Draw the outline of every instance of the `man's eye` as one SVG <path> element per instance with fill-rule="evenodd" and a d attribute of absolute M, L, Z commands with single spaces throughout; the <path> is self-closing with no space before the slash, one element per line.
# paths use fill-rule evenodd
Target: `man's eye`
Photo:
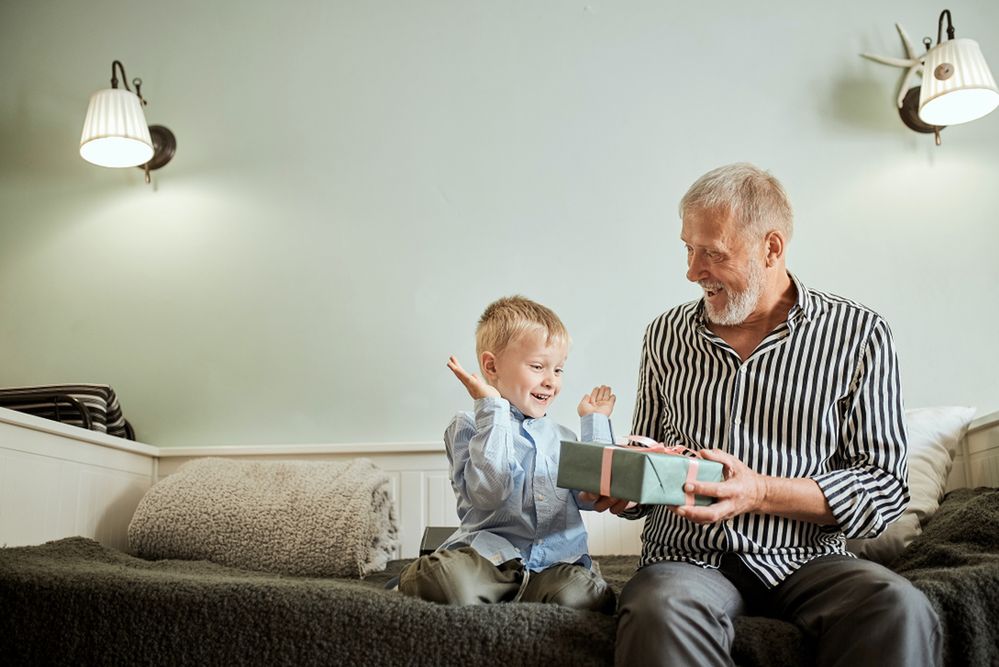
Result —
<path fill-rule="evenodd" d="M 563 374 L 564 370 L 561 368 L 556 368 L 555 370 L 555 374 L 559 376 L 560 376 Z"/>

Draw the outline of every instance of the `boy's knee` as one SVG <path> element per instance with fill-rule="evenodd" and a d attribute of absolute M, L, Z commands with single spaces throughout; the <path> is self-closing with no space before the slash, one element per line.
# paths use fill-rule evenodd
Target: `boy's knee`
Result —
<path fill-rule="evenodd" d="M 468 573 L 475 568 L 475 553 L 464 548 L 435 552 L 418 558 L 404 568 L 400 575 L 399 590 L 403 594 L 442 604 L 460 605 L 481 603 L 477 595 L 477 587 Z"/>
<path fill-rule="evenodd" d="M 614 614 L 616 606 L 616 596 L 613 590 L 601 577 L 585 567 L 574 565 L 559 565 L 535 576 L 541 579 L 543 574 L 547 574 L 549 581 L 539 595 L 525 595 L 523 600 L 552 603 L 579 610 L 595 611 L 607 614 Z"/>

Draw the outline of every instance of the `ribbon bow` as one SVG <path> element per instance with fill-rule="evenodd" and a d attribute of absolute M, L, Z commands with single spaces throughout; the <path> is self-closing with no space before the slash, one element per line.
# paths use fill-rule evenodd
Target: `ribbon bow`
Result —
<path fill-rule="evenodd" d="M 648 437 L 637 435 L 629 435 L 614 441 L 613 445 L 603 448 L 600 482 L 600 495 L 610 496 L 611 475 L 613 455 L 617 447 L 649 453 L 657 453 L 682 456 L 694 459 L 689 462 L 685 483 L 696 482 L 699 457 L 697 453 L 682 445 L 667 446 Z M 684 490 L 685 506 L 693 505 L 695 501 L 694 494 Z"/>

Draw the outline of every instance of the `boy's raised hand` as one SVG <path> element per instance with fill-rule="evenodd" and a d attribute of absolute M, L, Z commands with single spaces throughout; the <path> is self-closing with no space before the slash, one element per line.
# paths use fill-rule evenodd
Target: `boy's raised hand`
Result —
<path fill-rule="evenodd" d="M 615 405 L 616 397 L 612 392 L 610 386 L 603 385 L 593 388 L 591 393 L 584 395 L 577 409 L 579 417 L 584 417 L 591 414 L 599 413 L 609 417 L 611 414 Z"/>
<path fill-rule="evenodd" d="M 447 366 L 466 388 L 473 399 L 492 397 L 499 398 L 501 396 L 498 390 L 487 383 L 475 374 L 470 374 L 462 368 L 455 356 L 449 356 Z"/>

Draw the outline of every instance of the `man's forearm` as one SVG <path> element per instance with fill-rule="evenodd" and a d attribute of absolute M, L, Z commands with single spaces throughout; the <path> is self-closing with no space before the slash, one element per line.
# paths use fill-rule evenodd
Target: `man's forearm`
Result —
<path fill-rule="evenodd" d="M 806 478 L 785 478 L 764 476 L 766 491 L 757 513 L 770 514 L 821 525 L 833 525 L 837 523 L 833 515 L 823 492 L 814 480 Z"/>

